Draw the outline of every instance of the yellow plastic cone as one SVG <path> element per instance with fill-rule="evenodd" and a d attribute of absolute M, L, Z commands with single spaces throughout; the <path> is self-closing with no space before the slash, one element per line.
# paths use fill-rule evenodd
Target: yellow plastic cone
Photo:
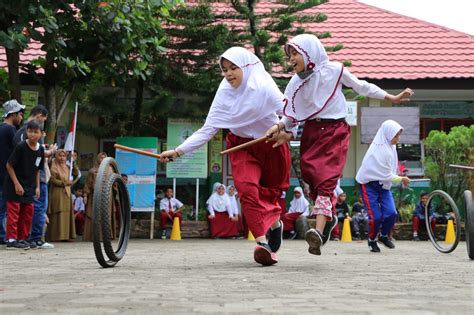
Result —
<path fill-rule="evenodd" d="M 453 244 L 455 241 L 455 234 L 453 220 L 448 220 L 447 228 L 446 232 L 445 241 L 446 244 Z"/>
<path fill-rule="evenodd" d="M 253 235 L 249 229 L 248 234 L 248 240 L 251 241 L 255 241 L 255 239 Z"/>
<path fill-rule="evenodd" d="M 180 227 L 179 217 L 175 217 L 173 221 L 173 224 L 171 233 L 170 240 L 174 240 L 176 241 L 181 240 Z"/>
<path fill-rule="evenodd" d="M 348 218 L 345 218 L 344 221 L 342 230 L 342 234 L 341 241 L 344 242 L 352 242 L 352 238 L 351 233 L 350 223 Z"/>

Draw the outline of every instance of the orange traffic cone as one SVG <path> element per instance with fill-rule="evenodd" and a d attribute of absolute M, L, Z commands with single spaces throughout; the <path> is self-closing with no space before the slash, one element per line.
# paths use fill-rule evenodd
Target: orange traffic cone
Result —
<path fill-rule="evenodd" d="M 451 220 L 448 220 L 447 228 L 445 238 L 445 243 L 448 244 L 453 244 L 455 241 L 456 236 L 455 235 L 453 220 L 449 219 Z"/>
<path fill-rule="evenodd" d="M 341 241 L 344 242 L 352 242 L 352 238 L 351 233 L 350 223 L 348 218 L 345 218 L 344 221 L 342 230 L 342 234 Z"/>

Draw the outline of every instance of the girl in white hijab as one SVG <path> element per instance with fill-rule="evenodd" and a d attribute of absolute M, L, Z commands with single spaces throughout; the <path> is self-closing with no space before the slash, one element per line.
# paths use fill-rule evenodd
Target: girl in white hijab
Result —
<path fill-rule="evenodd" d="M 238 234 L 238 227 L 237 223 L 234 219 L 234 216 L 231 207 L 230 199 L 226 193 L 226 189 L 224 185 L 220 183 L 215 183 L 213 187 L 213 193 L 207 201 L 207 203 L 209 214 L 208 219 L 209 219 L 211 234 L 211 238 L 230 237 L 236 237 Z"/>
<path fill-rule="evenodd" d="M 404 185 L 408 185 L 410 181 L 408 177 L 402 177 L 397 175 L 398 160 L 396 149 L 396 145 L 399 141 L 403 128 L 395 121 L 391 120 L 387 120 L 383 122 L 363 159 L 362 164 L 356 176 L 356 181 L 360 184 L 361 196 L 369 215 L 369 234 L 368 243 L 370 251 L 375 252 L 380 252 L 376 239 L 377 235 L 379 241 L 389 248 L 394 248 L 395 246 L 388 237 L 388 234 L 392 229 L 397 219 L 397 213 L 393 197 L 390 189 L 393 183 L 403 182 Z"/>
<path fill-rule="evenodd" d="M 309 253 L 317 255 L 321 254 L 321 246 L 327 241 L 332 230 L 337 224 L 337 218 L 332 213 L 334 192 L 338 180 L 342 175 L 345 164 L 350 137 L 350 126 L 345 122 L 346 110 L 346 101 L 342 89 L 343 85 L 351 88 L 358 94 L 378 99 L 384 99 L 396 104 L 406 101 L 414 93 L 408 88 L 396 96 L 389 94 L 373 84 L 358 79 L 345 68 L 342 63 L 330 61 L 322 44 L 316 36 L 308 34 L 301 34 L 290 40 L 285 47 L 285 51 L 295 72 L 285 91 L 288 101 L 284 109 L 285 116 L 298 122 L 305 121 L 300 148 L 300 165 L 303 180 L 309 184 L 311 192 L 310 196 L 316 201 L 312 214 L 316 216 L 316 229 L 311 229 L 307 232 L 306 239 L 309 245 Z M 330 221 L 329 233 L 323 233 L 327 221 Z M 276 126 L 267 131 L 268 135 L 275 134 Z"/>
<path fill-rule="evenodd" d="M 216 93 L 204 125 L 175 149 L 161 153 L 161 161 L 166 162 L 184 155 L 186 160 L 188 154 L 205 144 L 222 128 L 230 129 L 226 139 L 228 149 L 266 135 L 266 131 L 272 126 L 280 123 L 273 141 L 260 143 L 232 153 L 230 155 L 234 183 L 240 194 L 242 210 L 249 228 L 256 239 L 257 245 L 254 251 L 254 260 L 263 265 L 270 265 L 278 262 L 276 254 L 281 244 L 281 225 L 279 219 L 281 210 L 276 201 L 289 186 L 290 156 L 287 143 L 296 133 L 296 127 L 290 119 L 284 118 L 280 121 L 277 114 L 282 114 L 285 98 L 271 77 L 265 70 L 260 60 L 252 52 L 240 47 L 232 47 L 221 56 L 219 63 L 224 77 Z M 271 227 L 271 233 L 267 242 L 266 234 Z M 276 149 L 272 146 L 285 143 Z M 283 129 L 292 131 L 286 133 Z"/>
<path fill-rule="evenodd" d="M 294 190 L 293 198 L 291 202 L 290 201 L 290 206 L 287 212 L 282 215 L 282 219 L 284 227 L 284 231 L 288 233 L 290 239 L 294 239 L 296 237 L 295 228 L 295 224 L 297 220 L 300 216 L 309 216 L 309 203 L 305 197 L 303 191 L 302 187 L 296 187 Z"/>

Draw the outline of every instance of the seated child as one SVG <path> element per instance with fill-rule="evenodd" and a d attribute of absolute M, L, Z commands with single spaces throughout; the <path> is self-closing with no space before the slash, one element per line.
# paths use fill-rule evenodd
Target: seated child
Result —
<path fill-rule="evenodd" d="M 77 188 L 75 194 L 71 195 L 73 196 L 73 209 L 75 221 L 76 233 L 78 235 L 83 235 L 84 221 L 85 205 L 83 197 L 83 189 L 81 188 Z"/>
<path fill-rule="evenodd" d="M 174 198 L 174 192 L 172 188 L 168 188 L 165 192 L 165 198 L 161 199 L 160 204 L 161 218 L 160 223 L 162 231 L 161 239 L 166 239 L 167 232 L 166 225 L 167 221 L 173 222 L 174 218 L 177 217 L 180 223 L 180 228 L 182 221 L 182 213 L 181 211 L 183 207 L 183 203 L 178 200 L 179 199 Z"/>
<path fill-rule="evenodd" d="M 304 196 L 302 187 L 296 187 L 294 190 L 294 196 L 292 201 L 291 201 L 289 210 L 280 217 L 283 223 L 283 231 L 289 233 L 290 239 L 294 239 L 296 236 L 295 228 L 295 224 L 297 220 L 300 216 L 309 216 L 309 203 Z"/>
<path fill-rule="evenodd" d="M 238 236 L 238 217 L 234 215 L 233 211 L 231 207 L 229 198 L 226 194 L 226 190 L 224 185 L 220 183 L 215 183 L 213 192 L 211 196 L 207 201 L 208 210 L 209 214 L 208 218 L 210 224 L 211 238 L 230 237 L 234 237 Z"/>
<path fill-rule="evenodd" d="M 419 241 L 418 233 L 420 225 L 421 224 L 425 225 L 425 208 L 429 198 L 427 192 L 421 192 L 420 196 L 420 200 L 416 206 L 413 214 L 412 223 L 413 237 L 413 241 Z M 431 204 L 430 206 L 429 213 L 430 217 L 429 218 L 432 230 L 434 231 L 436 224 L 436 220 L 433 208 Z"/>
<path fill-rule="evenodd" d="M 351 226 L 353 234 L 353 239 L 358 240 L 365 239 L 367 235 L 368 231 L 368 214 L 363 204 L 361 196 L 358 197 L 358 202 L 354 203 L 352 209 Z M 364 236 L 362 236 L 361 231 L 361 227 L 363 228 Z"/>
<path fill-rule="evenodd" d="M 339 224 L 342 228 L 344 220 L 347 216 L 350 219 L 348 206 L 345 200 L 346 200 L 346 193 L 342 191 L 338 194 L 335 206 L 336 211 L 336 215 L 338 219 Z M 338 226 L 333 229 L 331 238 L 336 241 L 340 239 L 340 232 L 339 234 L 340 229 L 339 226 Z"/>

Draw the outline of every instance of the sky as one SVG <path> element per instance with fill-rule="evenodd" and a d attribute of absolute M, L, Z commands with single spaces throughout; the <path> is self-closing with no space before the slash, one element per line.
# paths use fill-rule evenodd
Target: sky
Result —
<path fill-rule="evenodd" d="M 387 10 L 443 26 L 469 34 L 474 35 L 474 0 L 358 0 L 361 2 Z"/>

